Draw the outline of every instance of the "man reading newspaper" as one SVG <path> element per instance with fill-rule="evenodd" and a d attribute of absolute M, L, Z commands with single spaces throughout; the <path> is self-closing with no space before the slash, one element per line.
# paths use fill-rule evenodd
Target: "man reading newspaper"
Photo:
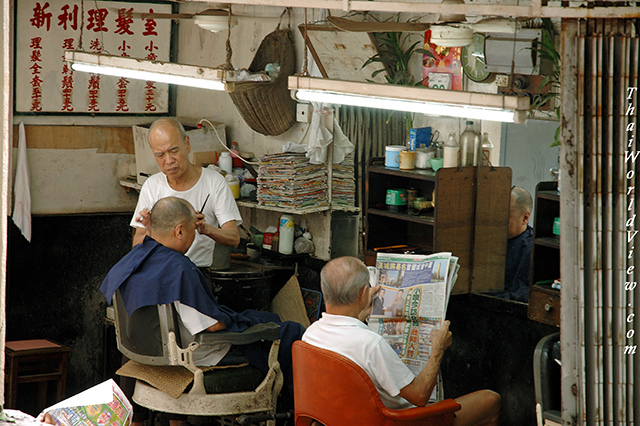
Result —
<path fill-rule="evenodd" d="M 326 306 L 326 310 L 321 319 L 310 326 L 303 336 L 302 340 L 318 347 L 333 351 L 349 358 L 363 368 L 371 378 L 379 393 L 382 401 L 388 408 L 397 409 L 426 405 L 436 385 L 438 372 L 444 352 L 452 343 L 452 335 L 449 329 L 449 321 L 444 321 L 440 328 L 433 329 L 430 335 L 431 349 L 430 356 L 423 369 L 416 375 L 405 365 L 394 350 L 382 336 L 369 328 L 362 322 L 371 312 L 373 298 L 380 287 L 370 287 L 368 268 L 355 257 L 340 257 L 327 263 L 321 271 L 321 284 Z M 478 425 L 498 425 L 500 420 L 501 400 L 498 394 L 489 390 L 480 390 L 455 399 L 463 407 L 456 412 L 455 426 Z"/>

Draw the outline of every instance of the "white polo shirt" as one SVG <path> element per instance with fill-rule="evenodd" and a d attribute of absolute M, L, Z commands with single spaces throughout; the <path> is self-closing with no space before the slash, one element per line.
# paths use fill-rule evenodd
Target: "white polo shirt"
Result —
<path fill-rule="evenodd" d="M 410 408 L 414 406 L 405 399 L 399 396 L 400 390 L 412 382 L 415 376 L 401 360 L 388 343 L 378 334 L 374 332 L 358 319 L 346 316 L 323 313 L 321 319 L 308 327 L 301 340 L 312 345 L 338 353 L 350 359 L 362 367 L 372 380 L 385 406 L 392 409 Z"/>

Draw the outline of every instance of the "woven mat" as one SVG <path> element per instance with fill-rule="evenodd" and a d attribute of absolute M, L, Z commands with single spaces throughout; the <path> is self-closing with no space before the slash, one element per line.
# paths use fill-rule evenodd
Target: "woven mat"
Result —
<path fill-rule="evenodd" d="M 187 368 L 180 366 L 155 366 L 142 364 L 132 360 L 130 360 L 116 371 L 118 375 L 135 378 L 146 382 L 152 386 L 166 393 L 174 398 L 178 398 L 193 381 L 193 374 Z M 248 365 L 248 363 L 238 365 L 226 366 L 198 367 L 205 371 L 228 368 L 236 368 Z"/>
<path fill-rule="evenodd" d="M 300 323 L 306 328 L 310 326 L 310 321 L 306 311 L 305 306 L 297 277 L 293 275 L 278 293 L 271 303 L 271 312 L 278 314 L 282 321 L 294 321 Z"/>

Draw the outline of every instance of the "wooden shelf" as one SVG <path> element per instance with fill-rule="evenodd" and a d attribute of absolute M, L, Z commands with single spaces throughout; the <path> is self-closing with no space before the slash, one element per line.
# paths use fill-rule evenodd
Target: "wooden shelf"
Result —
<path fill-rule="evenodd" d="M 356 212 L 360 211 L 360 207 L 353 207 L 336 205 L 330 206 L 329 205 L 312 207 L 299 209 L 293 208 L 286 208 L 280 207 L 259 205 L 257 202 L 246 199 L 237 200 L 237 206 L 243 207 L 254 208 L 260 210 L 265 210 L 298 215 L 303 215 L 315 213 L 332 210 L 333 211 L 347 211 Z"/>
<path fill-rule="evenodd" d="M 417 246 L 419 252 L 451 252 L 458 257 L 461 267 L 453 293 L 479 292 L 500 290 L 504 279 L 504 268 L 511 181 L 511 169 L 503 167 L 491 168 L 485 167 L 442 168 L 436 172 L 432 170 L 403 170 L 384 167 L 384 158 L 372 158 L 368 164 L 365 194 L 366 217 L 365 232 L 365 262 L 375 266 L 376 248 L 399 245 Z M 387 189 L 414 189 L 418 196 L 435 202 L 435 208 L 420 216 L 409 215 L 406 211 L 397 212 L 386 210 L 385 205 Z"/>
<path fill-rule="evenodd" d="M 402 212 L 391 212 L 391 211 L 374 208 L 367 209 L 367 214 L 371 214 L 376 215 L 408 221 L 422 224 L 433 225 L 435 223 L 433 210 L 425 215 L 410 215 L 406 213 Z"/>
<path fill-rule="evenodd" d="M 436 174 L 433 170 L 427 169 L 403 170 L 398 169 L 394 168 L 390 168 L 386 167 L 378 162 L 373 162 L 369 167 L 369 173 L 384 174 L 382 175 L 396 176 L 404 178 L 425 180 L 435 182 L 436 180 Z"/>
<path fill-rule="evenodd" d="M 537 198 L 545 199 L 559 202 L 560 196 L 559 198 L 559 193 L 555 190 L 542 190 L 537 192 Z"/>
<path fill-rule="evenodd" d="M 553 236 L 555 237 L 545 237 L 535 238 L 534 240 L 534 244 L 541 245 L 557 249 L 561 248 L 560 247 L 560 240 L 558 236 Z"/>

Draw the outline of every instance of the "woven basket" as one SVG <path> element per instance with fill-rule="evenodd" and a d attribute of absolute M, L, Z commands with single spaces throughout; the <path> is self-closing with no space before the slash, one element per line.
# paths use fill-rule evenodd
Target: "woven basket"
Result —
<path fill-rule="evenodd" d="M 293 42 L 293 35 L 289 29 L 277 29 L 265 37 L 259 47 L 249 68 L 250 72 L 263 71 L 268 63 L 280 63 L 280 70 L 278 76 L 270 82 L 239 82 L 235 84 L 235 90 L 229 94 L 239 112 L 250 128 L 259 133 L 270 136 L 282 134 L 296 122 L 296 106 L 288 88 L 288 77 L 294 74 L 295 68 L 295 52 Z"/>

